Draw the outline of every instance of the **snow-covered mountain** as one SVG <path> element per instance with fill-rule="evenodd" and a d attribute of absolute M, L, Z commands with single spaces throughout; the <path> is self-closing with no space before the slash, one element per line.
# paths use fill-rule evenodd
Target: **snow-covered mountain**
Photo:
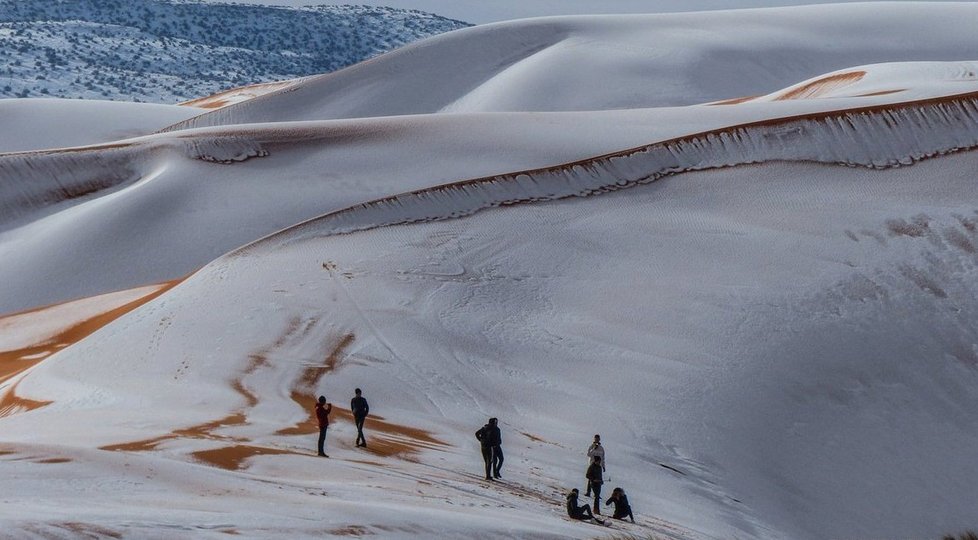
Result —
<path fill-rule="evenodd" d="M 387 538 L 935 538 L 975 526 L 978 371 L 978 185 L 978 54 L 973 31 L 978 5 L 879 3 L 670 15 L 547 18 L 464 29 L 424 40 L 339 72 L 199 101 L 219 109 L 35 100 L 5 104 L 13 113 L 42 118 L 30 141 L 0 140 L 23 151 L 0 154 L 0 325 L 0 454 L 6 497 L 0 509 L 0 529 L 24 536 L 375 536 Z M 587 444 L 600 432 L 608 458 L 606 492 L 618 485 L 627 491 L 638 521 L 600 528 L 566 519 L 562 495 L 583 483 Z M 500 418 L 506 455 L 502 482 L 485 483 L 475 430 L 491 415 Z M 335 405 L 325 459 L 315 457 L 314 398 L 324 393 Z M 347 400 L 359 386 L 371 403 L 366 449 L 356 447 Z M 67 114 L 88 131 L 84 146 L 60 133 L 55 117 Z M 115 106 L 126 107 L 127 120 L 107 118 Z M 120 129 L 140 136 L 111 140 Z"/>
<path fill-rule="evenodd" d="M 383 7 L 353 6 L 327 6 L 295 8 L 158 0 L 79 0 L 75 1 L 3 0 L 0 4 L 0 52 L 6 60 L 0 71 L 0 97 L 60 97 L 173 103 L 202 96 L 233 87 L 331 72 L 424 37 L 468 26 L 464 23 L 422 12 Z"/>

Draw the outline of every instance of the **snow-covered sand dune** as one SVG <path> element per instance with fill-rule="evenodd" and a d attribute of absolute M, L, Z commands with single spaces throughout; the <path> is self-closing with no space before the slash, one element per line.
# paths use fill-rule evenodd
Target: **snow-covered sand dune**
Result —
<path fill-rule="evenodd" d="M 0 506 L 0 527 L 16 536 L 312 536 L 585 538 L 612 534 L 662 538 L 927 538 L 973 527 L 978 474 L 971 465 L 978 432 L 971 405 L 978 399 L 978 299 L 977 81 L 970 5 L 871 4 L 664 16 L 541 19 L 470 29 L 429 40 L 333 75 L 316 78 L 199 117 L 181 129 L 94 146 L 0 155 L 0 313 L 119 290 L 125 291 L 0 318 L 0 444 L 5 487 L 23 495 Z M 608 483 L 627 490 L 639 522 L 602 529 L 564 519 L 563 492 L 583 485 L 584 450 L 594 433 L 601 433 L 608 453 Z M 721 104 L 648 108 L 672 100 L 669 81 L 634 68 L 654 43 L 686 52 L 651 58 L 673 74 L 708 73 L 682 95 L 693 103 L 757 94 Z M 506 456 L 503 483 L 484 484 L 474 432 L 490 415 L 501 418 Z M 326 460 L 314 457 L 313 401 L 321 393 L 336 405 Z M 347 399 L 362 386 L 375 414 L 367 423 L 368 450 L 356 448 Z M 576 50 L 587 51 L 579 67 L 603 65 L 592 84 L 578 85 L 565 61 Z M 896 30 L 928 34 L 915 43 L 879 39 Z M 735 63 L 719 51 L 751 51 Z M 749 81 L 724 77 L 734 65 Z"/>
<path fill-rule="evenodd" d="M 183 107 L 142 103 L 127 103 L 121 102 L 43 99 L 0 99 L 0 125 L 5 126 L 0 132 L 0 152 L 14 152 L 97 144 L 148 134 L 174 123 L 202 113 L 202 109 L 191 106 Z M 16 126 L 30 126 L 30 129 L 21 129 Z"/>
<path fill-rule="evenodd" d="M 946 60 L 974 60 L 978 55 L 972 32 L 978 21 L 978 5 L 971 3 L 900 3 L 825 5 L 770 9 L 645 15 L 542 18 L 478 26 L 430 38 L 345 69 L 308 80 L 299 85 L 214 111 L 178 124 L 176 128 L 242 123 L 458 112 L 603 110 L 687 105 L 766 94 L 817 75 L 871 63 Z"/>

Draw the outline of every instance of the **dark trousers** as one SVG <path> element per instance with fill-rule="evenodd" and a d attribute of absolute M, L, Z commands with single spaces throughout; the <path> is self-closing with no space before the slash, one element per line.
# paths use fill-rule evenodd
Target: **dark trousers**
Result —
<path fill-rule="evenodd" d="M 320 427 L 320 432 L 318 440 L 318 455 L 325 455 L 324 449 L 327 430 L 328 427 Z"/>
<path fill-rule="evenodd" d="M 357 430 L 357 437 L 356 442 L 357 446 L 366 446 L 365 438 L 363 432 L 363 427 L 365 420 L 366 416 L 354 416 L 355 423 Z"/>
<path fill-rule="evenodd" d="M 574 519 L 582 520 L 587 519 L 591 519 L 594 517 L 591 510 L 587 504 L 577 507 L 577 510 L 570 516 Z"/>
<path fill-rule="evenodd" d="M 600 483 L 592 483 L 590 480 L 588 483 L 588 490 L 593 493 L 594 499 L 593 504 L 595 513 L 600 514 L 600 503 L 601 495 L 600 495 L 602 484 Z"/>
<path fill-rule="evenodd" d="M 492 455 L 492 447 L 486 446 L 482 446 L 482 454 L 484 459 L 485 467 L 485 471 L 486 479 L 491 479 L 492 475 L 491 474 L 492 471 L 491 468 L 493 460 Z"/>
<path fill-rule="evenodd" d="M 503 453 L 500 446 L 492 446 L 492 468 L 494 477 L 500 478 L 500 470 L 503 463 L 504 459 Z"/>

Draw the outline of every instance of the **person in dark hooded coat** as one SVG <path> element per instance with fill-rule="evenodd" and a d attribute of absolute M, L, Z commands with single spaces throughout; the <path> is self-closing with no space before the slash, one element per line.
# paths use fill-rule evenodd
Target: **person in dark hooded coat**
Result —
<path fill-rule="evenodd" d="M 577 488 L 573 488 L 566 496 L 566 507 L 569 517 L 576 520 L 585 520 L 592 519 L 600 524 L 604 524 L 604 522 L 593 515 L 591 508 L 587 504 L 579 505 L 578 500 L 579 492 Z"/>
<path fill-rule="evenodd" d="M 487 424 L 478 430 L 475 435 L 480 442 L 485 465 L 486 479 L 491 481 L 495 478 L 501 478 L 500 470 L 503 462 L 503 454 L 501 448 L 501 434 L 498 424 L 497 418 L 490 418 Z"/>
<path fill-rule="evenodd" d="M 621 487 L 616 487 L 605 504 L 608 505 L 614 504 L 615 509 L 612 518 L 623 520 L 630 517 L 632 523 L 635 522 L 627 496 Z"/>

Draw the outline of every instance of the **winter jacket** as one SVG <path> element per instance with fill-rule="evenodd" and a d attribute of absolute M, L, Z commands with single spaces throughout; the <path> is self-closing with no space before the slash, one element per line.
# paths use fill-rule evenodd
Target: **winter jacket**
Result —
<path fill-rule="evenodd" d="M 331 410 L 331 404 L 324 405 L 317 402 L 316 405 L 316 414 L 318 421 L 320 429 L 328 427 L 329 423 L 328 415 L 330 414 Z"/>
<path fill-rule="evenodd" d="M 603 484 L 603 479 L 602 470 L 600 465 L 596 463 L 592 463 L 588 468 L 586 474 L 586 478 L 593 484 Z"/>
<path fill-rule="evenodd" d="M 577 518 L 581 515 L 581 511 L 579 507 L 578 500 L 577 496 L 573 493 L 567 494 L 566 503 L 566 507 L 569 517 L 573 518 Z"/>
<path fill-rule="evenodd" d="M 616 497 L 612 496 L 605 502 L 606 506 L 613 503 L 615 507 L 613 518 L 618 519 L 623 519 L 630 516 L 634 520 L 630 506 L 628 502 L 627 495 L 623 495 Z"/>
<path fill-rule="evenodd" d="M 366 399 L 361 396 L 355 396 L 351 401 L 351 411 L 354 417 L 366 417 L 369 412 L 369 406 Z"/>
<path fill-rule="evenodd" d="M 475 436 L 481 443 L 482 447 L 486 448 L 501 445 L 501 433 L 499 427 L 486 424 L 481 429 L 476 432 Z"/>
<path fill-rule="evenodd" d="M 587 455 L 590 459 L 588 464 L 594 464 L 594 457 L 600 457 L 601 459 L 602 470 L 606 470 L 605 452 L 603 446 L 599 443 L 594 443 L 588 448 Z"/>

